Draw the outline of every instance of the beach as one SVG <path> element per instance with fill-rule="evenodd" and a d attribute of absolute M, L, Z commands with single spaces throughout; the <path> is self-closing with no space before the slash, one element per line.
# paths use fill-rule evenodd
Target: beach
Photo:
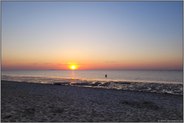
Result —
<path fill-rule="evenodd" d="M 84 122 L 121 122 L 130 121 L 134 122 L 138 121 L 143 122 L 145 121 L 150 122 L 163 122 L 167 121 L 174 122 L 183 122 L 183 95 L 180 95 L 165 93 L 143 92 L 127 90 L 108 89 L 102 88 L 92 88 L 75 86 L 55 84 L 50 84 L 28 83 L 23 82 L 7 81 L 3 80 L 1 83 L 1 122 L 25 122 L 23 121 L 31 122 Z"/>

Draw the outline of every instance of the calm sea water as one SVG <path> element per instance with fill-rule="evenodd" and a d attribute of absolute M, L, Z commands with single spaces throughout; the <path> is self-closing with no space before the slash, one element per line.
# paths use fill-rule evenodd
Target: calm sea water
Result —
<path fill-rule="evenodd" d="M 53 78 L 59 78 L 64 79 L 62 78 L 71 79 L 75 79 L 94 80 L 112 81 L 116 81 L 143 82 L 152 82 L 177 83 L 182 83 L 183 81 L 183 71 L 156 71 L 136 70 L 87 70 L 83 71 L 77 70 L 73 71 L 55 70 L 34 70 L 25 71 L 22 70 L 18 71 L 2 71 L 2 79 L 4 79 L 5 80 L 9 78 L 7 77 L 14 76 L 14 78 L 19 77 L 42 77 L 55 79 Z M 107 74 L 107 78 L 105 78 L 105 74 Z"/>

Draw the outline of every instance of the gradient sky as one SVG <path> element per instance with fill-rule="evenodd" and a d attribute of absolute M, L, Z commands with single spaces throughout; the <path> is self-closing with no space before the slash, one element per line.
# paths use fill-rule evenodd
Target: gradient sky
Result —
<path fill-rule="evenodd" d="M 2 69 L 68 69 L 68 64 L 77 64 L 80 69 L 182 69 L 182 2 L 2 2 Z"/>

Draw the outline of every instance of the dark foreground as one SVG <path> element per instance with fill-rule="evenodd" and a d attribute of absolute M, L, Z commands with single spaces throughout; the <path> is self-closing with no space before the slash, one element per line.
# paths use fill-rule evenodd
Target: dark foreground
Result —
<path fill-rule="evenodd" d="M 32 121 L 37 122 L 42 121 L 46 122 L 59 121 L 64 122 L 71 121 L 90 121 L 110 121 L 108 122 L 119 121 L 158 121 L 162 122 L 165 121 L 178 122 L 182 122 L 183 118 L 183 96 L 181 95 L 160 94 L 154 93 L 129 91 L 115 90 L 88 88 L 67 86 L 46 84 L 42 84 L 24 83 L 3 81 L 1 83 L 1 121 L 3 122 L 10 121 L 8 122 L 23 121 Z"/>

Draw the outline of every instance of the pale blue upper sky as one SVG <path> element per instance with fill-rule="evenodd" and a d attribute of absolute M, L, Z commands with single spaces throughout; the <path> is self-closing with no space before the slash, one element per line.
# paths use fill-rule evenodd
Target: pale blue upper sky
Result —
<path fill-rule="evenodd" d="M 182 59 L 182 2 L 3 2 L 2 5 L 2 44 L 4 65 L 8 61 L 13 60 L 19 63 L 18 61 L 31 61 L 31 64 L 40 62 L 45 63 L 53 63 L 53 61 L 59 61 L 64 63 L 72 61 L 84 63 L 89 61 L 101 63 L 116 64 L 132 61 L 143 62 L 148 64 L 155 63 L 160 60 L 160 62 L 173 63 L 177 62 L 181 67 Z"/>

